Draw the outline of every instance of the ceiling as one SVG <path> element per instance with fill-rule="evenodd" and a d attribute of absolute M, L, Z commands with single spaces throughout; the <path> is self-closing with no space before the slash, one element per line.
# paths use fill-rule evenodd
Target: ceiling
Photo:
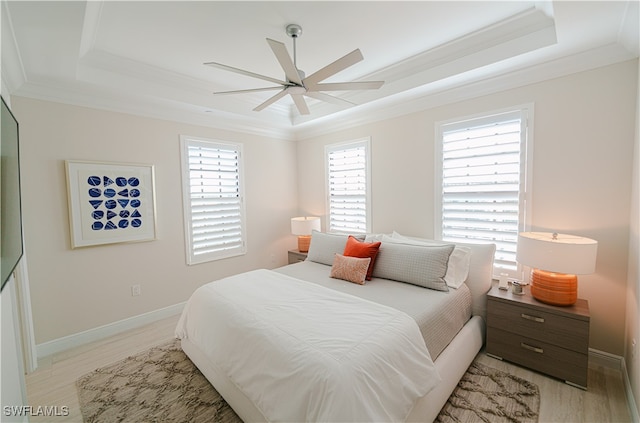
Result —
<path fill-rule="evenodd" d="M 2 1 L 2 89 L 9 94 L 292 139 L 418 110 L 639 57 L 638 0 L 617 1 L 529 1 L 356 1 L 236 2 L 202 1 L 74 1 L 60 2 Z M 291 23 L 302 25 L 303 33 L 297 41 L 297 67 L 309 75 L 359 47 L 365 59 L 322 82 L 382 80 L 386 83 L 378 90 L 330 92 L 357 105 L 346 106 L 309 99 L 310 115 L 301 116 L 288 96 L 257 113 L 252 109 L 273 95 L 275 91 L 215 96 L 214 91 L 237 90 L 270 86 L 268 82 L 202 64 L 213 61 L 283 80 L 285 75 L 265 38 L 283 42 L 292 56 L 293 43 L 284 30 Z"/>

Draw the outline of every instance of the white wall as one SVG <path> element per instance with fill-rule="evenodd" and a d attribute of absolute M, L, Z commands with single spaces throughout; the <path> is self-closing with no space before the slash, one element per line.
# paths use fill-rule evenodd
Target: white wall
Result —
<path fill-rule="evenodd" d="M 634 395 L 636 408 L 636 416 L 640 415 L 640 116 L 638 111 L 636 115 L 635 138 L 635 150 L 633 156 L 633 170 L 631 200 L 628 281 L 626 296 L 626 317 L 625 350 L 624 356 L 628 375 Z M 636 108 L 640 112 L 640 69 L 638 69 L 638 85 L 636 93 Z M 636 341 L 635 349 L 631 344 Z"/>
<path fill-rule="evenodd" d="M 289 219 L 297 213 L 295 151 L 296 143 L 178 123 L 18 97 L 12 97 L 13 110 L 20 124 L 24 222 L 36 343 L 40 344 L 186 301 L 197 287 L 214 279 L 260 267 L 272 268 L 286 264 L 288 249 L 295 246 L 295 238 L 291 236 Z M 244 143 L 248 254 L 242 256 L 191 266 L 185 264 L 179 138 L 181 134 Z M 150 242 L 108 245 L 71 250 L 64 163 L 66 159 L 155 164 L 158 239 Z M 142 296 L 132 297 L 130 287 L 135 284 L 141 284 Z"/>
<path fill-rule="evenodd" d="M 351 129 L 299 141 L 298 163 L 304 163 L 304 172 L 299 173 L 299 208 L 308 213 L 324 216 L 324 192 L 323 149 L 326 144 L 371 136 L 372 148 L 372 227 L 374 232 L 394 231 L 419 236 L 433 237 L 434 153 L 435 122 L 533 102 L 535 107 L 532 210 L 533 230 L 551 230 L 582 235 L 599 240 L 599 247 L 596 274 L 579 277 L 579 296 L 589 301 L 591 312 L 590 347 L 621 356 L 624 350 L 625 304 L 629 239 L 629 217 L 636 104 L 637 60 L 615 65 L 502 92 Z"/>
<path fill-rule="evenodd" d="M 194 289 L 207 281 L 257 267 L 274 267 L 286 263 L 286 250 L 295 247 L 295 240 L 289 233 L 289 218 L 297 213 L 324 216 L 324 148 L 326 144 L 372 136 L 373 231 L 382 232 L 396 231 L 427 237 L 433 236 L 434 150 L 434 122 L 531 102 L 535 104 L 533 200 L 533 229 L 556 230 L 588 236 L 600 241 L 596 274 L 580 277 L 579 296 L 590 301 L 592 317 L 590 347 L 618 355 L 625 355 L 625 327 L 638 320 L 637 310 L 630 312 L 626 294 L 639 291 L 631 278 L 630 223 L 633 157 L 637 108 L 637 60 L 602 68 L 309 139 L 291 142 L 18 97 L 12 98 L 13 109 L 21 125 L 25 230 L 36 338 L 39 344 L 185 301 Z M 179 134 L 245 142 L 249 254 L 239 257 L 190 267 L 185 264 L 180 181 Z M 64 159 L 152 163 L 156 165 L 158 241 L 104 246 L 70 250 Z M 131 298 L 130 285 L 141 283 L 143 296 Z M 124 263 L 120 269 L 104 269 L 104 261 Z M 631 364 L 636 384 L 639 366 Z"/>

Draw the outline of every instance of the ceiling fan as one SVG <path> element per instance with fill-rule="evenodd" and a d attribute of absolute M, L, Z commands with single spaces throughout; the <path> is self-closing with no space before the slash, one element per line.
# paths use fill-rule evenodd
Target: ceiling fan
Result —
<path fill-rule="evenodd" d="M 302 26 L 295 24 L 291 24 L 286 27 L 286 34 L 293 39 L 293 61 L 290 57 L 284 44 L 268 38 L 266 39 L 281 66 L 285 73 L 286 81 L 280 80 L 215 62 L 208 62 L 203 64 L 278 84 L 280 86 L 220 92 L 214 92 L 214 94 L 234 94 L 276 90 L 280 91 L 253 109 L 255 111 L 260 111 L 287 95 L 291 96 L 300 114 L 307 116 L 310 112 L 304 96 L 332 103 L 354 105 L 356 104 L 322 91 L 362 90 L 377 89 L 383 85 L 385 81 L 364 81 L 352 82 L 320 83 L 324 80 L 364 59 L 362 53 L 357 49 L 306 77 L 304 72 L 297 68 L 296 59 L 296 40 L 302 33 Z"/>

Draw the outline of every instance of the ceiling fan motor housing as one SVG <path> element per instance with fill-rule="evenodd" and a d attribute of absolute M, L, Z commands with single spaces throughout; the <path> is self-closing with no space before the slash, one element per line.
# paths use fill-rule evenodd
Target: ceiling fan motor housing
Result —
<path fill-rule="evenodd" d="M 300 25 L 294 24 L 290 24 L 286 26 L 286 34 L 292 38 L 297 38 L 302 35 L 302 28 Z"/>

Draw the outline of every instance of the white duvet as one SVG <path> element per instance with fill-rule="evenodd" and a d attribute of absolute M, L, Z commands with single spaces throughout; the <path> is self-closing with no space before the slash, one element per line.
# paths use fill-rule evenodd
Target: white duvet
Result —
<path fill-rule="evenodd" d="M 176 329 L 176 336 L 181 339 L 187 338 L 207 355 L 212 365 L 225 374 L 254 404 L 268 421 L 300 422 L 305 421 L 405 421 L 416 400 L 431 390 L 440 380 L 415 321 L 401 311 L 271 271 L 262 269 L 226 278 L 200 287 L 188 301 Z"/>

